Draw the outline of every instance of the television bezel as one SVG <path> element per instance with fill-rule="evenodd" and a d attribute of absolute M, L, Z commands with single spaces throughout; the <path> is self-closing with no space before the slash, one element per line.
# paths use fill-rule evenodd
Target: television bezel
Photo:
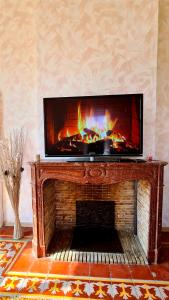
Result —
<path fill-rule="evenodd" d="M 137 93 L 133 94 L 119 94 L 99 95 L 78 96 L 54 97 L 51 97 L 43 98 L 43 105 L 44 135 L 44 140 L 45 158 L 58 158 L 69 159 L 78 160 L 92 157 L 97 158 L 107 159 L 115 157 L 139 157 L 143 156 L 143 94 L 141 93 Z M 126 96 L 135 96 L 139 97 L 140 105 L 140 118 L 139 122 L 140 128 L 140 144 L 139 151 L 136 152 L 138 153 L 117 153 L 108 155 L 106 154 L 95 154 L 91 153 L 83 155 L 84 154 L 78 154 L 80 155 L 74 154 L 67 155 L 61 154 L 63 155 L 57 154 L 48 154 L 47 151 L 47 126 L 45 110 L 45 106 L 48 100 L 49 101 L 55 101 L 59 99 L 67 99 L 71 101 L 76 100 L 79 98 L 83 99 L 94 98 L 106 97 L 117 96 Z"/>

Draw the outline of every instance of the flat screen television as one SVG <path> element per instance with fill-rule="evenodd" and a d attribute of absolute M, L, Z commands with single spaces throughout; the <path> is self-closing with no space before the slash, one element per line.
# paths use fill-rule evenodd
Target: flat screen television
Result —
<path fill-rule="evenodd" d="M 143 143 L 143 94 L 127 94 L 123 95 L 84 96 L 76 97 L 44 98 L 44 120 L 45 142 L 45 156 L 52 157 L 71 157 L 106 156 L 138 156 L 142 155 Z"/>

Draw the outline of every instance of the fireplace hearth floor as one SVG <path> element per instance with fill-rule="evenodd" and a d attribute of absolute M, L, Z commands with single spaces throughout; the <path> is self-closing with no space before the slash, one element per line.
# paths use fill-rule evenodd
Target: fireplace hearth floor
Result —
<path fill-rule="evenodd" d="M 70 250 L 88 252 L 92 252 L 94 248 L 96 253 L 97 252 L 106 252 L 110 253 L 114 252 L 119 253 L 124 253 L 118 234 L 116 230 L 112 228 L 102 227 L 98 228 L 92 227 L 76 226 L 74 229 L 72 242 L 71 245 Z"/>
<path fill-rule="evenodd" d="M 61 230 L 56 230 L 48 249 L 48 256 L 52 259 L 57 261 L 78 262 L 105 263 L 110 264 L 114 263 L 118 264 L 133 264 L 144 265 L 148 264 L 145 254 L 136 235 L 128 231 L 118 231 L 118 235 L 123 252 L 122 251 L 118 252 L 102 251 L 91 251 L 91 249 L 82 251 L 77 248 L 77 251 L 74 246 L 72 250 L 72 243 L 74 230 L 68 229 L 63 229 Z"/>

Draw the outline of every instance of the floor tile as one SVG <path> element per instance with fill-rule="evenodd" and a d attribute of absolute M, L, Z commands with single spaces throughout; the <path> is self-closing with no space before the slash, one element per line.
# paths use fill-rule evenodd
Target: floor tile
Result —
<path fill-rule="evenodd" d="M 154 279 L 157 280 L 169 280 L 169 267 L 166 267 L 158 265 L 151 265 L 150 268 L 151 273 Z"/>
<path fill-rule="evenodd" d="M 128 265 L 112 264 L 110 266 L 110 277 L 113 278 L 131 278 L 131 273 Z"/>
<path fill-rule="evenodd" d="M 32 256 L 26 256 L 20 255 L 17 259 L 16 261 L 10 269 L 9 271 L 16 272 L 29 272 L 33 262 L 34 262 L 34 258 L 33 260 Z"/>
<path fill-rule="evenodd" d="M 85 263 L 73 262 L 74 263 L 70 263 L 69 266 L 69 273 L 70 275 L 79 276 L 89 276 L 89 263 Z"/>
<path fill-rule="evenodd" d="M 49 274 L 65 275 L 69 275 L 70 265 L 68 262 L 52 262 L 52 263 L 49 270 Z"/>
<path fill-rule="evenodd" d="M 110 278 L 110 272 L 109 265 L 107 264 L 90 264 L 89 271 L 89 276 L 99 277 Z"/>
<path fill-rule="evenodd" d="M 144 280 L 146 279 L 150 280 L 153 279 L 153 276 L 150 270 L 149 266 L 135 265 L 130 265 L 129 268 L 131 273 L 131 277 L 134 279 L 140 279 Z"/>
<path fill-rule="evenodd" d="M 162 250 L 162 254 L 160 258 L 161 263 L 157 265 L 146 266 L 136 265 L 127 265 L 113 264 L 109 265 L 103 264 L 83 263 L 77 262 L 61 262 L 53 261 L 49 258 L 45 258 L 35 259 L 32 254 L 32 243 L 30 240 L 26 245 L 21 254 L 16 260 L 9 271 L 15 272 L 36 273 L 60 275 L 66 275 L 91 277 L 110 278 L 114 278 L 152 280 L 169 280 L 169 247 L 167 244 L 163 245 Z M 13 231 L 13 227 L 0 227 L 0 236 L 12 237 Z M 24 228 L 24 233 L 28 236 L 32 234 L 32 228 Z M 165 235 L 162 240 L 166 243 L 168 240 L 168 235 Z"/>
<path fill-rule="evenodd" d="M 37 273 L 48 274 L 51 268 L 52 261 L 46 259 L 46 260 L 37 259 L 35 260 L 34 261 L 29 270 L 30 273 Z M 25 257 L 27 257 L 26 255 Z"/>
<path fill-rule="evenodd" d="M 31 241 L 27 243 L 22 252 L 22 255 L 28 255 L 33 257 L 32 250 L 32 242 Z"/>

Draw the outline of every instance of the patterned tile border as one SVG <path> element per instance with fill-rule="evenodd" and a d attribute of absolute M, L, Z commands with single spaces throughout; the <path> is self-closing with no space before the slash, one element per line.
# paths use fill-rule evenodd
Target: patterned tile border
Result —
<path fill-rule="evenodd" d="M 88 280 L 77 280 L 72 278 L 72 280 L 52 279 L 40 279 L 36 277 L 34 278 L 22 278 L 14 276 L 12 277 L 4 277 L 0 284 L 0 296 L 12 296 L 16 295 L 34 297 L 45 298 L 52 298 L 77 299 L 85 299 L 90 297 L 90 299 L 115 299 L 116 296 L 118 296 L 122 299 L 130 299 L 132 296 L 135 299 L 142 299 L 142 298 L 150 300 L 157 299 L 169 299 L 169 282 L 165 284 L 163 283 L 157 283 L 155 282 L 150 284 L 147 282 L 143 283 L 129 282 L 123 282 L 123 279 L 121 282 L 111 281 L 107 282 Z"/>
<path fill-rule="evenodd" d="M 22 300 L 27 299 L 53 299 L 72 300 L 76 299 L 81 300 L 89 299 L 93 300 L 98 299 L 103 299 L 107 300 L 110 299 L 114 300 L 119 299 L 130 299 L 165 300 L 169 299 L 169 281 L 136 280 L 109 278 L 102 278 L 73 276 L 45 275 L 44 277 L 36 276 L 42 274 L 31 274 L 27 273 L 26 276 L 19 275 L 20 273 L 8 276 L 11 267 L 26 245 L 26 241 L 21 241 L 21 242 L 10 240 L 0 240 L 0 266 L 1 270 L 0 281 L 0 300 L 14 299 L 18 299 Z"/>
<path fill-rule="evenodd" d="M 12 267 L 12 266 L 15 262 L 17 258 L 21 253 L 25 247 L 27 242 L 27 240 L 17 241 L 10 239 L 5 239 L 5 240 L 1 238 L 0 241 L 0 276 L 2 276 L 8 269 Z"/>

